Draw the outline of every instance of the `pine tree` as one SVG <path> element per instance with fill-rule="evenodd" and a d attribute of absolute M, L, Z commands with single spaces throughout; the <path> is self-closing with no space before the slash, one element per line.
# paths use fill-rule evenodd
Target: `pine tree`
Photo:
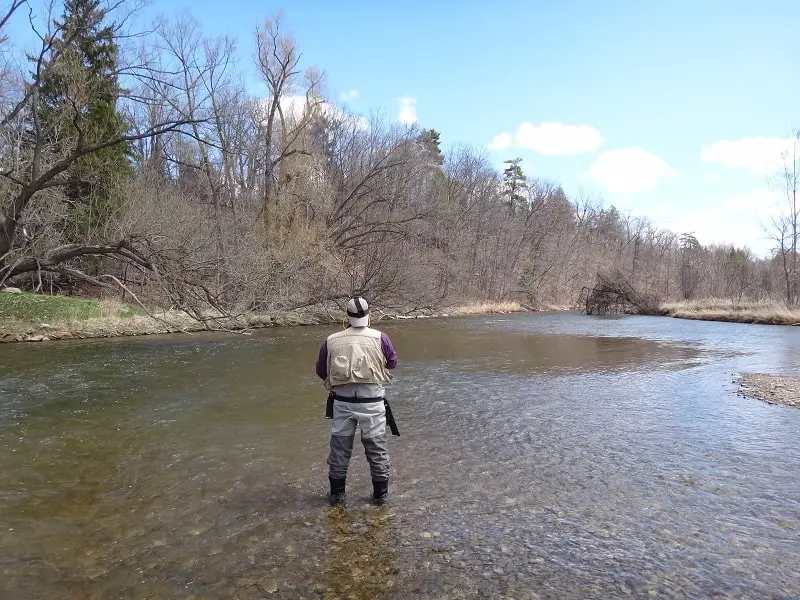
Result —
<path fill-rule="evenodd" d="M 437 166 L 441 166 L 444 162 L 444 156 L 441 150 L 440 143 L 440 133 L 434 129 L 426 129 L 428 130 L 423 130 L 418 139 L 419 139 L 425 149 L 430 155 L 433 161 Z"/>
<path fill-rule="evenodd" d="M 513 214 L 527 205 L 527 199 L 524 194 L 528 187 L 527 179 L 521 166 L 522 158 L 517 158 L 504 161 L 504 164 L 510 165 L 503 171 L 504 193 L 509 210 Z"/>
<path fill-rule="evenodd" d="M 40 97 L 40 118 L 58 139 L 58 145 L 66 149 L 78 143 L 91 144 L 115 138 L 125 131 L 125 123 L 116 106 L 120 93 L 117 74 L 118 48 L 114 24 L 105 23 L 106 12 L 99 0 L 65 0 L 62 20 L 56 24 L 60 33 L 53 47 L 60 55 L 57 66 L 48 73 Z M 72 242 L 84 242 L 91 238 L 93 232 L 104 226 L 120 207 L 120 196 L 116 191 L 118 184 L 130 175 L 131 167 L 128 158 L 129 146 L 121 143 L 80 158 L 71 168 L 65 193 L 72 208 L 64 225 L 64 235 Z"/>

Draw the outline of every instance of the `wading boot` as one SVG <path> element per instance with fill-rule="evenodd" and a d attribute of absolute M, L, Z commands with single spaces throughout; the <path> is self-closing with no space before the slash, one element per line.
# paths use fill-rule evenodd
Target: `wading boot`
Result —
<path fill-rule="evenodd" d="M 375 505 L 380 506 L 385 505 L 388 501 L 388 487 L 389 483 L 388 480 L 382 481 L 377 481 L 373 480 L 373 495 L 372 499 Z"/>
<path fill-rule="evenodd" d="M 330 506 L 344 505 L 346 496 L 345 491 L 346 483 L 346 479 L 335 479 L 329 477 L 330 487 L 330 492 L 328 497 Z"/>

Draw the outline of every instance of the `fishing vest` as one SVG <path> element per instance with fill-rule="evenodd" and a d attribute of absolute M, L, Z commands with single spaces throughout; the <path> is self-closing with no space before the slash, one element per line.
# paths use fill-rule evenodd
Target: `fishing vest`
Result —
<path fill-rule="evenodd" d="M 351 327 L 343 331 L 330 335 L 327 339 L 328 361 L 327 359 L 328 381 L 331 386 L 337 386 L 350 383 L 381 384 L 391 380 L 391 375 L 385 367 L 385 357 L 383 353 L 381 339 L 381 332 L 368 327 L 358 328 Z"/>

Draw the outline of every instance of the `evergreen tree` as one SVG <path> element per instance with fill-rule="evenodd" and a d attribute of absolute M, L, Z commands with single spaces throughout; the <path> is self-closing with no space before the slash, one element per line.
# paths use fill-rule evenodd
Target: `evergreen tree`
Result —
<path fill-rule="evenodd" d="M 684 299 L 688 300 L 694 297 L 701 279 L 699 268 L 700 258 L 702 250 L 702 246 L 694 235 L 690 233 L 685 233 L 680 235 L 680 279 L 681 289 Z"/>
<path fill-rule="evenodd" d="M 62 20 L 56 23 L 60 35 L 54 42 L 54 50 L 60 54 L 57 65 L 47 73 L 40 95 L 40 118 L 57 142 L 56 146 L 67 152 L 77 144 L 87 145 L 112 139 L 124 133 L 126 128 L 124 120 L 117 110 L 117 103 L 120 93 L 117 74 L 118 52 L 114 24 L 105 23 L 106 11 L 99 0 L 65 0 Z M 64 226 L 64 233 L 71 242 L 83 242 L 92 237 L 92 232 L 105 225 L 120 206 L 119 194 L 115 191 L 119 183 L 131 174 L 128 144 L 121 143 L 80 158 L 71 168 L 65 192 L 72 209 Z"/>
<path fill-rule="evenodd" d="M 433 161 L 437 166 L 441 166 L 444 162 L 444 156 L 441 150 L 440 143 L 440 133 L 434 129 L 426 129 L 428 130 L 423 130 L 418 139 L 419 139 L 425 149 L 430 155 Z"/>
<path fill-rule="evenodd" d="M 503 172 L 504 189 L 503 191 L 509 209 L 512 214 L 516 214 L 518 209 L 525 207 L 527 203 L 527 199 L 524 193 L 528 186 L 527 179 L 521 167 L 522 158 L 516 158 L 512 160 L 507 160 L 503 163 L 509 165 Z"/>

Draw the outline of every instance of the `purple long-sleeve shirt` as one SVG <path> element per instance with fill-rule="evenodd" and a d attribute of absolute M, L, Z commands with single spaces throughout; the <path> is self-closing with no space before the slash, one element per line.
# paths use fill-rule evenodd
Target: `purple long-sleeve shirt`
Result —
<path fill-rule="evenodd" d="M 381 346 L 383 354 L 386 359 L 386 369 L 394 369 L 397 364 L 397 356 L 390 339 L 385 333 L 381 332 Z M 327 377 L 327 363 L 328 357 L 327 338 L 321 346 L 316 366 L 316 374 L 324 381 Z"/>

